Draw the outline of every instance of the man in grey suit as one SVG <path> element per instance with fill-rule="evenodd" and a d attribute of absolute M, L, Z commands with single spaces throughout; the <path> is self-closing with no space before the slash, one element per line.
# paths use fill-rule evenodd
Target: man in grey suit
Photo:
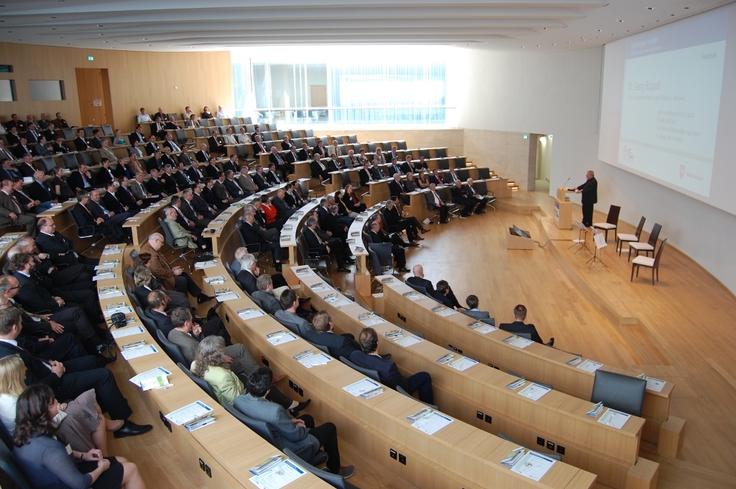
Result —
<path fill-rule="evenodd" d="M 273 292 L 273 283 L 269 274 L 260 274 L 256 281 L 258 290 L 252 293 L 251 296 L 256 303 L 265 311 L 270 314 L 274 314 L 282 309 L 280 302 L 275 296 Z"/>
<path fill-rule="evenodd" d="M 13 194 L 12 181 L 8 180 L 4 180 L 0 189 L 0 227 L 6 227 L 12 225 L 23 225 L 30 236 L 35 237 L 37 233 L 36 218 L 24 212 L 22 206 Z"/>
<path fill-rule="evenodd" d="M 299 306 L 299 301 L 295 291 L 291 289 L 286 289 L 281 295 L 279 300 L 283 310 L 277 311 L 274 315 L 277 320 L 297 335 L 302 336 L 307 332 L 315 328 L 310 323 L 297 315 L 296 311 Z"/>
<path fill-rule="evenodd" d="M 248 172 L 248 167 L 244 165 L 241 169 L 239 174 L 236 179 L 237 184 L 242 188 L 246 197 L 259 191 L 258 187 L 250 176 Z"/>
<path fill-rule="evenodd" d="M 302 457 L 309 462 L 317 453 L 321 445 L 329 457 L 326 464 L 329 471 L 334 474 L 338 474 L 347 479 L 355 474 L 354 466 L 341 466 L 337 435 L 335 425 L 329 422 L 315 427 L 314 420 L 310 415 L 303 415 L 295 419 L 291 419 L 282 407 L 268 401 L 264 399 L 272 387 L 272 373 L 268 367 L 260 367 L 249 376 L 247 388 L 248 393 L 235 398 L 233 405 L 237 410 L 250 417 L 268 423 L 277 448 L 282 450 L 286 447 L 296 452 L 308 446 L 310 448 Z"/>
<path fill-rule="evenodd" d="M 477 319 L 481 320 L 486 323 L 495 326 L 495 319 L 490 317 L 489 311 L 482 311 L 478 309 L 479 304 L 479 300 L 477 296 L 470 294 L 466 299 L 466 303 L 468 307 L 464 312 L 464 314 Z"/>

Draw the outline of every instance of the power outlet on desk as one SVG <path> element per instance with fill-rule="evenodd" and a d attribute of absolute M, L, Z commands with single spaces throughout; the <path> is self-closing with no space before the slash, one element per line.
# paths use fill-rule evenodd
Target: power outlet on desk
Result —
<path fill-rule="evenodd" d="M 269 366 L 269 362 L 265 356 L 262 356 L 261 358 L 263 365 L 267 367 Z"/>
<path fill-rule="evenodd" d="M 486 421 L 484 422 L 491 424 L 492 422 L 492 416 L 487 414 L 485 414 L 484 420 Z"/>
<path fill-rule="evenodd" d="M 299 396 L 303 397 L 304 396 L 304 392 L 302 388 L 300 387 L 298 387 L 298 392 Z"/>
<path fill-rule="evenodd" d="M 492 368 L 497 369 L 495 370 L 500 370 L 500 368 L 499 367 L 494 365 L 490 363 L 487 364 L 487 365 Z"/>
<path fill-rule="evenodd" d="M 541 437 L 537 437 L 537 445 L 544 447 L 545 443 L 545 439 Z"/>
<path fill-rule="evenodd" d="M 293 390 L 299 394 L 300 388 L 296 383 L 290 381 L 290 385 Z"/>
<path fill-rule="evenodd" d="M 212 474 L 211 469 L 203 460 L 204 459 L 199 458 L 198 460 L 200 469 L 204 472 L 211 478 L 212 478 Z"/>
<path fill-rule="evenodd" d="M 554 451 L 555 447 L 555 443 L 551 441 L 547 441 L 546 446 L 547 449 L 553 451 Z"/>
<path fill-rule="evenodd" d="M 406 465 L 407 462 L 406 457 L 405 455 L 401 454 L 399 454 L 399 458 L 398 459 L 401 464 Z"/>
<path fill-rule="evenodd" d="M 478 419 L 483 420 L 484 414 L 483 412 L 479 411 L 477 411 L 476 416 Z"/>
<path fill-rule="evenodd" d="M 396 450 L 392 449 L 390 449 L 390 453 L 389 454 L 391 459 L 397 460 L 398 455 Z"/>
<path fill-rule="evenodd" d="M 402 322 L 406 322 L 406 317 L 399 313 L 397 313 L 397 316 Z"/>
<path fill-rule="evenodd" d="M 564 455 L 565 453 L 565 447 L 563 446 L 557 445 L 557 450 L 556 450 L 560 455 Z"/>

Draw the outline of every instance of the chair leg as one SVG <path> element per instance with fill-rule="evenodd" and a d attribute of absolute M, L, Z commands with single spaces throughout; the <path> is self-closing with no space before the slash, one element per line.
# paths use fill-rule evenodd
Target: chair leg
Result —
<path fill-rule="evenodd" d="M 634 272 L 634 268 L 638 267 L 634 264 L 632 264 L 631 277 L 630 281 L 633 282 Z"/>
<path fill-rule="evenodd" d="M 655 275 L 655 269 L 656 271 L 655 267 L 652 267 L 652 285 L 655 285 L 655 279 L 654 281 Z"/>

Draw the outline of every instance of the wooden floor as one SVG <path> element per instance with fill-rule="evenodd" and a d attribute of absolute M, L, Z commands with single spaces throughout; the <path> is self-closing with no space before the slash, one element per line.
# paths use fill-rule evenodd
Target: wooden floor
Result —
<path fill-rule="evenodd" d="M 651 446 L 643 442 L 641 455 L 660 463 L 659 489 L 712 488 L 736 488 L 736 424 L 733 407 L 736 403 L 736 298 L 702 268 L 669 244 L 662 258 L 659 283 L 653 287 L 646 269 L 630 284 L 630 267 L 625 256 L 615 256 L 612 233 L 601 264 L 588 269 L 589 251 L 570 248 L 571 242 L 546 240 L 577 238 L 577 232 L 559 232 L 552 223 L 553 200 L 545 193 L 516 192 L 509 203 L 499 202 L 498 211 L 464 220 L 455 219 L 446 225 L 433 225 L 422 246 L 408 251 L 408 267 L 421 262 L 429 280 L 447 279 L 461 302 L 471 293 L 480 297 L 481 309 L 490 310 L 497 322 L 511 322 L 513 306 L 522 302 L 529 310 L 528 322 L 534 323 L 544 339 L 554 335 L 556 347 L 639 373 L 644 373 L 676 383 L 670 413 L 687 420 L 684 445 L 677 459 L 658 457 Z M 160 443 L 155 435 L 112 441 L 112 453 L 128 456 L 140 465 L 149 488 L 189 487 L 187 471 L 166 441 Z M 358 472 L 353 481 L 360 487 L 412 488 L 410 484 L 382 472 L 377 464 L 367 460 L 341 439 L 342 452 L 346 462 L 356 464 Z M 546 246 L 529 251 L 506 251 L 506 232 L 512 224 L 531 231 L 533 238 Z M 346 293 L 353 293 L 352 275 L 332 273 L 331 277 Z M 134 400 L 135 421 L 155 423 Z M 118 374 L 118 385 L 125 385 L 127 399 L 136 399 L 127 379 Z M 633 226 L 621 222 L 621 231 L 633 233 Z M 595 221 L 605 221 L 605 215 L 597 212 Z M 668 237 L 665 221 L 661 237 Z M 572 211 L 579 216 L 579 206 Z"/>

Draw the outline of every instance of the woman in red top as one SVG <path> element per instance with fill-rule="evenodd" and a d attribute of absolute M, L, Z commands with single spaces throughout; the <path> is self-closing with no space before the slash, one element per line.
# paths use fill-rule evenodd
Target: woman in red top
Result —
<path fill-rule="evenodd" d="M 275 228 L 280 230 L 283 226 L 283 222 L 276 219 L 277 213 L 277 209 L 272 204 L 269 197 L 264 195 L 265 196 L 261 196 L 261 207 L 266 219 L 266 228 Z"/>

